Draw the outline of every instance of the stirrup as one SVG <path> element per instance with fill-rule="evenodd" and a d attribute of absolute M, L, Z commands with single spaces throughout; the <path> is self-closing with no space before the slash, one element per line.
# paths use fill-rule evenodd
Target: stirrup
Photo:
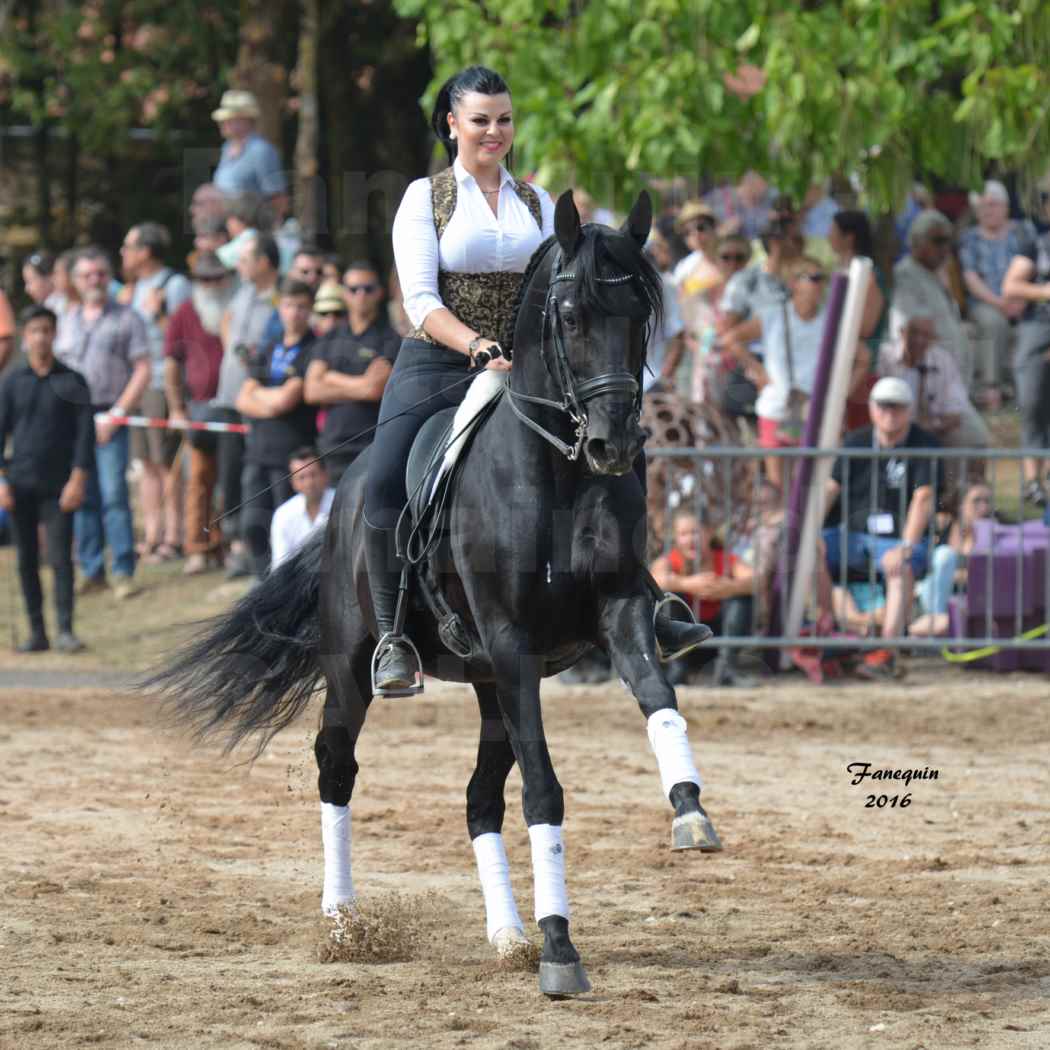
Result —
<path fill-rule="evenodd" d="M 391 632 L 386 632 L 379 638 L 372 656 L 370 674 L 373 695 L 385 698 L 399 698 L 413 696 L 422 693 L 424 689 L 422 664 L 420 654 L 411 639 L 404 635 Z M 410 650 L 415 660 L 416 668 L 414 675 L 415 685 L 394 689 L 379 689 L 376 684 L 376 673 L 380 657 L 386 649 L 395 643 L 407 646 Z"/>
<path fill-rule="evenodd" d="M 690 644 L 670 653 L 665 653 L 661 647 L 657 630 L 657 620 L 661 611 L 665 606 L 677 603 L 688 613 L 688 622 L 695 625 L 699 625 L 691 607 L 677 594 L 670 592 L 664 592 L 663 597 L 654 605 L 653 622 L 657 653 L 660 662 L 665 663 L 675 660 L 696 647 L 698 643 Z"/>

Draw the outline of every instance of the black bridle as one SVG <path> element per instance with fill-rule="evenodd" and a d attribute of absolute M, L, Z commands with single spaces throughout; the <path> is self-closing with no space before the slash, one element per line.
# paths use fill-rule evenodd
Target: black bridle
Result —
<path fill-rule="evenodd" d="M 641 388 L 636 376 L 624 371 L 605 373 L 580 381 L 572 370 L 565 348 L 562 317 L 559 311 L 556 284 L 577 280 L 575 272 L 560 273 L 561 251 L 554 263 L 542 315 L 543 319 L 540 340 L 540 353 L 549 374 L 561 394 L 561 401 L 556 401 L 515 391 L 508 382 L 506 390 L 510 405 L 517 418 L 555 448 L 570 461 L 577 461 L 584 445 L 589 421 L 586 406 L 589 401 L 604 394 L 615 393 L 629 394 L 633 398 L 636 417 L 641 412 Z M 529 417 L 517 403 L 524 402 L 552 408 L 568 415 L 575 427 L 575 443 L 570 446 Z M 625 284 L 635 279 L 634 274 L 624 274 L 615 277 L 595 278 L 598 284 L 615 285 Z M 548 354 L 547 341 L 548 331 L 553 352 Z"/>

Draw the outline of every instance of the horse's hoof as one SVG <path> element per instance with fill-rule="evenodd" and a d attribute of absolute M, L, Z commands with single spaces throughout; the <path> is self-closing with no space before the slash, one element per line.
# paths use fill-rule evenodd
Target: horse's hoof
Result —
<path fill-rule="evenodd" d="M 723 847 L 710 819 L 703 813 L 694 811 L 675 818 L 672 825 L 672 851 L 698 850 L 705 852 L 721 852 Z"/>
<path fill-rule="evenodd" d="M 563 964 L 551 962 L 541 961 L 539 968 L 539 986 L 542 993 L 553 998 L 570 997 L 590 992 L 591 986 L 581 962 Z"/>
<path fill-rule="evenodd" d="M 520 928 L 514 927 L 503 927 L 493 935 L 491 942 L 496 951 L 498 957 L 502 960 L 510 959 L 528 954 L 532 947 L 531 943 Z"/>

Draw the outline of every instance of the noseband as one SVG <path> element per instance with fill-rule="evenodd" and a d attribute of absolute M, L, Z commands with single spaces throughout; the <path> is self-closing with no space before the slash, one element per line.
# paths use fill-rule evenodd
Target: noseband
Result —
<path fill-rule="evenodd" d="M 560 251 L 554 265 L 542 314 L 543 318 L 540 341 L 540 353 L 548 372 L 559 391 L 562 400 L 556 401 L 514 391 L 508 383 L 506 390 L 511 408 L 519 420 L 547 441 L 570 461 L 576 461 L 582 451 L 589 421 L 586 409 L 587 402 L 604 394 L 615 393 L 629 394 L 633 398 L 636 416 L 641 412 L 641 389 L 636 377 L 626 372 L 608 372 L 582 381 L 577 378 L 569 362 L 565 347 L 562 318 L 559 309 L 556 291 L 557 284 L 576 281 L 576 272 L 560 273 L 561 255 Z M 552 408 L 568 415 L 575 427 L 575 444 L 569 445 L 531 419 L 519 406 L 518 402 L 526 402 Z M 613 277 L 594 279 L 604 285 L 622 285 L 634 279 L 632 273 Z M 548 354 L 548 334 L 551 350 Z"/>

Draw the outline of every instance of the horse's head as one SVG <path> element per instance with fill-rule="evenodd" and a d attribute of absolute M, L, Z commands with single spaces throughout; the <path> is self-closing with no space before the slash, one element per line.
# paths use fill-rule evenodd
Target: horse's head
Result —
<path fill-rule="evenodd" d="M 649 194 L 641 192 L 621 230 L 590 224 L 583 226 L 569 190 L 558 199 L 555 215 L 555 236 L 560 249 L 552 266 L 547 304 L 548 368 L 575 412 L 587 465 L 594 474 L 627 474 L 644 443 L 645 434 L 640 425 L 641 382 L 649 326 L 658 322 L 662 305 L 662 280 L 642 251 L 653 219 Z"/>

